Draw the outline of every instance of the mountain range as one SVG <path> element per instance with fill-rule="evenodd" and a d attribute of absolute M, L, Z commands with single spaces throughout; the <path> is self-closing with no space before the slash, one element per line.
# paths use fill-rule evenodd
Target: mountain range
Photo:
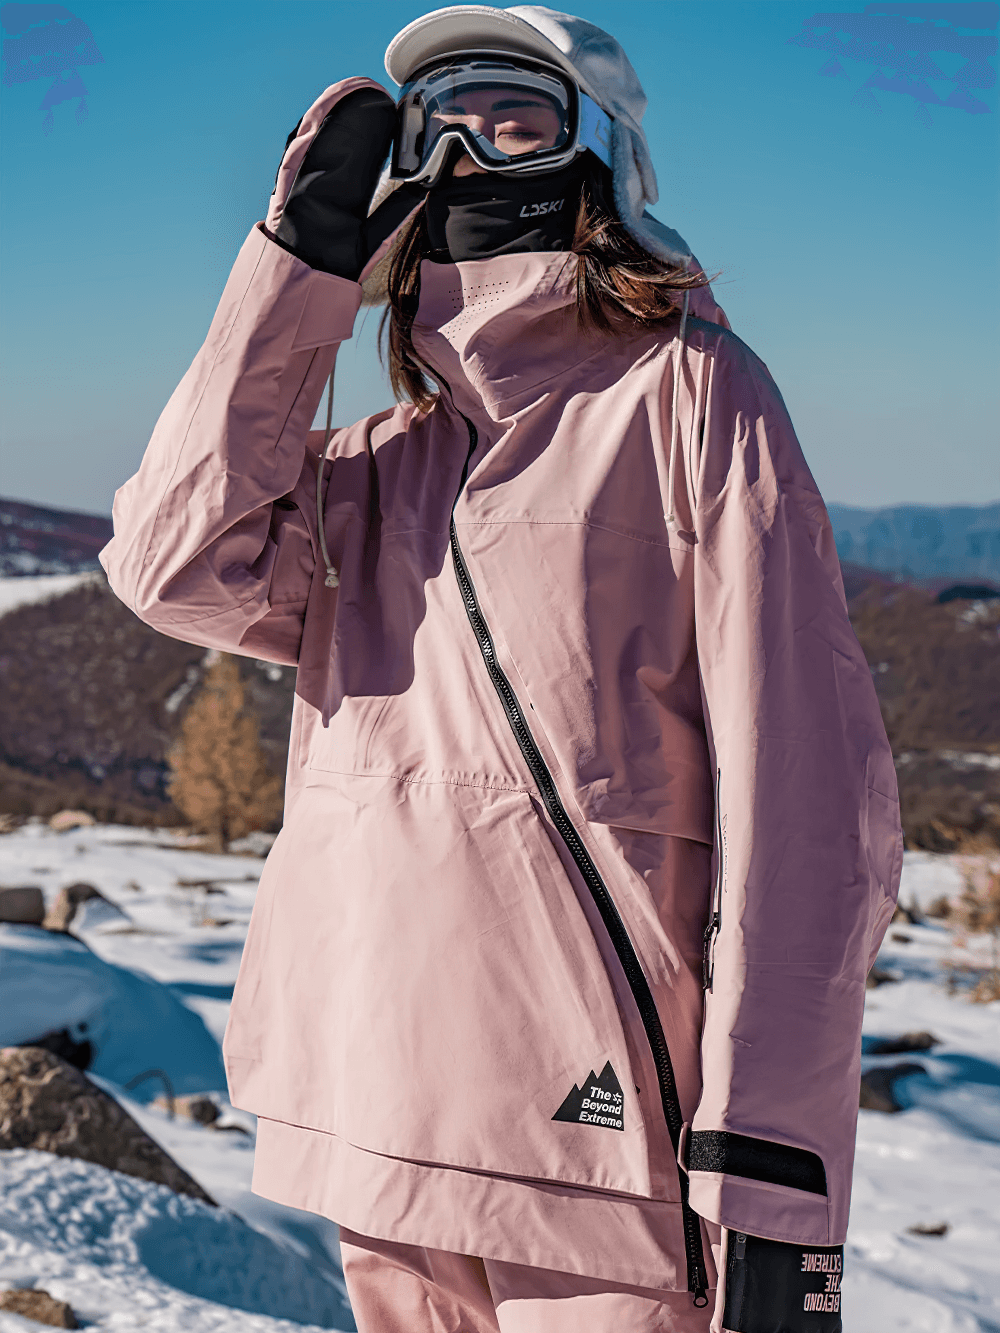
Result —
<path fill-rule="evenodd" d="M 980 506 L 932 506 L 902 505 L 871 509 L 829 503 L 828 509 L 841 561 L 860 565 L 906 581 L 949 579 L 1000 581 L 1000 501 Z"/>

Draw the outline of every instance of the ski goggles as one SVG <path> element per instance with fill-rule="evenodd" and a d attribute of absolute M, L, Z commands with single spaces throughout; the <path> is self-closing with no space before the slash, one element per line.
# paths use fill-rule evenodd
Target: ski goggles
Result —
<path fill-rule="evenodd" d="M 611 167 L 611 117 L 555 67 L 520 60 L 514 61 L 493 55 L 467 57 L 423 67 L 402 89 L 398 103 L 399 114 L 390 170 L 391 178 L 431 186 L 439 177 L 453 145 L 459 143 L 474 161 L 487 172 L 530 174 L 562 168 L 588 147 L 606 166 Z"/>

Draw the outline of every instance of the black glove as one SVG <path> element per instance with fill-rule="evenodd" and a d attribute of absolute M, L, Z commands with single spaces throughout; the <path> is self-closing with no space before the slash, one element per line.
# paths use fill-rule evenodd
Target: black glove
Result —
<path fill-rule="evenodd" d="M 843 1247 L 824 1247 L 776 1242 L 728 1229 L 726 1254 L 723 1329 L 731 1333 L 842 1333 L 840 1290 L 843 1266 Z"/>
<path fill-rule="evenodd" d="M 359 87 L 339 99 L 323 119 L 296 172 L 275 224 L 267 231 L 271 239 L 315 269 L 356 281 L 372 254 L 423 198 L 425 190 L 401 187 L 390 196 L 371 219 L 368 210 L 395 132 L 397 114 L 394 100 L 379 87 Z M 301 120 L 286 140 L 286 153 L 302 126 Z"/>

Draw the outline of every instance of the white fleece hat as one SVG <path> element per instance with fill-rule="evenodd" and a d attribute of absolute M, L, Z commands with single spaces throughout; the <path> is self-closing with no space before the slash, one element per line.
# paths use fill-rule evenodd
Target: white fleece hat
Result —
<path fill-rule="evenodd" d="M 612 117 L 612 166 L 615 204 L 623 225 L 645 250 L 658 258 L 683 267 L 691 260 L 691 249 L 677 232 L 654 219 L 644 207 L 658 200 L 656 178 L 641 121 L 648 102 L 636 74 L 620 44 L 604 30 L 584 20 L 540 6 L 524 5 L 503 9 L 485 5 L 458 5 L 430 12 L 406 26 L 391 42 L 385 56 L 385 70 L 396 83 L 403 86 L 420 66 L 440 57 L 471 51 L 495 51 L 547 61 L 565 71 L 579 87 Z M 386 173 L 373 201 L 372 210 L 390 193 L 395 184 Z"/>

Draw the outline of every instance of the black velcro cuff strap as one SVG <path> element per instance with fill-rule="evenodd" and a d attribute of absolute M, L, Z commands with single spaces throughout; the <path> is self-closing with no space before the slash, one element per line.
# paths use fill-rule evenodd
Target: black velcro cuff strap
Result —
<path fill-rule="evenodd" d="M 815 1153 L 785 1144 L 724 1131 L 694 1131 L 689 1134 L 686 1166 L 688 1171 L 718 1172 L 796 1189 L 823 1196 L 827 1196 L 827 1181 L 822 1159 Z"/>

